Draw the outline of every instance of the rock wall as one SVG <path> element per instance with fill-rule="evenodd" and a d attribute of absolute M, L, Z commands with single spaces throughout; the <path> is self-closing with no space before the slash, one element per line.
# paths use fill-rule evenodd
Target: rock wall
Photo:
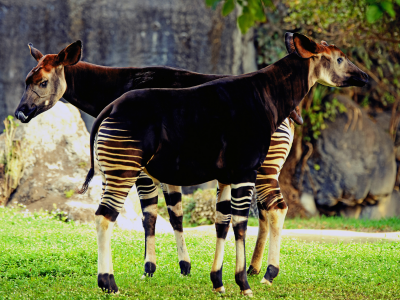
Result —
<path fill-rule="evenodd" d="M 351 217 L 377 218 L 393 216 L 400 208 L 400 203 L 398 195 L 392 196 L 396 173 L 395 153 L 393 142 L 387 132 L 373 122 L 366 112 L 361 110 L 359 106 L 350 99 L 344 96 L 331 95 L 335 97 L 347 107 L 347 112 L 339 115 L 334 122 L 330 122 L 318 140 L 312 155 L 308 160 L 302 176 L 301 161 L 297 168 L 296 177 L 302 187 L 302 201 L 310 203 L 309 199 L 314 199 L 319 209 L 327 213 L 336 213 Z"/>
<path fill-rule="evenodd" d="M 24 80 L 27 74 L 36 64 L 34 59 L 30 56 L 27 44 L 30 42 L 44 54 L 57 53 L 67 45 L 78 39 L 83 40 L 83 60 L 97 64 L 111 66 L 135 66 L 166 65 L 206 73 L 233 74 L 245 73 L 256 70 L 255 55 L 252 33 L 242 36 L 236 25 L 236 15 L 232 14 L 225 18 L 221 17 L 220 8 L 214 11 L 206 7 L 204 0 L 187 1 L 183 0 L 122 0 L 116 1 L 94 0 L 70 0 L 66 1 L 44 0 L 0 0 L 0 39 L 2 43 L 0 50 L 0 120 L 13 113 L 22 95 L 24 87 Z M 91 128 L 92 118 L 84 115 L 85 123 Z M 5 127 L 0 122 L 0 131 Z"/>

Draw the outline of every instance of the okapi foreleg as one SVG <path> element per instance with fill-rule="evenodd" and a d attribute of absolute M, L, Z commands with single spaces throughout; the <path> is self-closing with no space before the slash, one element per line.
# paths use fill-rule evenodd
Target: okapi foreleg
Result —
<path fill-rule="evenodd" d="M 183 231 L 183 220 L 182 197 L 182 190 L 180 186 L 166 185 L 162 184 L 163 191 L 168 210 L 171 225 L 174 231 L 176 242 L 178 254 L 179 264 L 181 271 L 181 275 L 190 275 L 191 265 L 190 260 L 185 241 Z"/>
<path fill-rule="evenodd" d="M 232 201 L 231 205 L 232 211 L 232 223 L 235 236 L 236 246 L 236 259 L 235 282 L 239 285 L 242 295 L 252 296 L 252 292 L 247 280 L 246 265 L 245 240 L 246 236 L 248 217 L 251 200 L 254 188 L 254 181 L 252 182 L 245 182 L 231 185 L 232 191 Z"/>
<path fill-rule="evenodd" d="M 157 188 L 154 183 L 152 179 L 144 172 L 142 172 L 139 177 L 136 183 L 139 198 L 140 198 L 141 207 L 143 215 L 142 221 L 145 234 L 145 258 L 144 273 L 142 278 L 148 277 L 152 277 L 156 269 L 155 237 L 155 229 L 157 217 L 157 213 L 158 193 Z"/>
<path fill-rule="evenodd" d="M 229 228 L 231 219 L 231 189 L 230 185 L 226 185 L 218 182 L 217 194 L 216 207 L 216 218 L 215 223 L 217 240 L 216 238 L 216 247 L 215 256 L 210 275 L 210 278 L 213 284 L 213 290 L 216 292 L 224 293 L 225 291 L 222 280 L 222 272 L 224 252 L 224 248 L 225 242 Z"/>

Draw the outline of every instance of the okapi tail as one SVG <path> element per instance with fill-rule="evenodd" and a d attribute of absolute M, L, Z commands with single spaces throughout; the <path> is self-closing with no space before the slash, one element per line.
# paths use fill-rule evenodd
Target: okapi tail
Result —
<path fill-rule="evenodd" d="M 94 175 L 94 157 L 93 153 L 94 147 L 94 143 L 96 135 L 103 120 L 109 116 L 111 112 L 113 107 L 112 103 L 102 110 L 102 111 L 96 119 L 93 124 L 90 136 L 90 163 L 91 163 L 89 172 L 88 173 L 84 183 L 81 188 L 78 192 L 80 194 L 84 194 L 87 190 L 89 186 L 89 184 L 92 179 Z"/>

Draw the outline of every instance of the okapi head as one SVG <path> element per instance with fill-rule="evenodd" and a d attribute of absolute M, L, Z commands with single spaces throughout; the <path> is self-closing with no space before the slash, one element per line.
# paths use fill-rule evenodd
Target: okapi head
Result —
<path fill-rule="evenodd" d="M 321 41 L 321 45 L 316 43 L 304 35 L 296 33 L 285 33 L 285 42 L 287 50 L 290 54 L 294 52 L 300 57 L 304 59 L 308 59 L 310 68 L 309 75 L 309 87 L 313 86 L 317 82 L 324 85 L 333 87 L 364 86 L 368 81 L 369 76 L 353 64 L 345 55 L 341 50 L 334 45 L 328 45 L 326 41 Z"/>
<path fill-rule="evenodd" d="M 38 65 L 30 71 L 26 78 L 26 87 L 19 105 L 14 114 L 21 122 L 26 123 L 36 116 L 54 106 L 59 99 L 61 99 L 66 90 L 67 86 L 64 73 L 64 67 L 76 64 L 81 59 L 82 43 L 78 40 L 65 48 L 57 54 L 52 54 L 44 55 L 31 44 L 28 45 L 32 56 L 38 61 Z"/>

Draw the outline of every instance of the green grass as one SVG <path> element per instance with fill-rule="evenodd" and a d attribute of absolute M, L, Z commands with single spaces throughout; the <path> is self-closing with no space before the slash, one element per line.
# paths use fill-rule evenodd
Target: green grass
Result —
<path fill-rule="evenodd" d="M 286 219 L 284 225 L 284 229 L 298 229 L 302 228 L 311 229 L 334 229 L 358 231 L 369 232 L 387 232 L 400 231 L 400 218 L 396 217 L 389 218 L 378 220 L 358 219 L 339 217 L 330 217 L 322 216 L 318 218 L 316 217 L 308 219 L 302 219 L 298 218 L 292 219 Z"/>
<path fill-rule="evenodd" d="M 213 294 L 209 274 L 214 254 L 215 236 L 186 234 L 186 241 L 192 261 L 192 276 L 181 278 L 177 259 L 174 236 L 158 234 L 156 238 L 157 270 L 154 277 L 142 281 L 144 245 L 143 233 L 130 232 L 115 228 L 112 242 L 115 277 L 121 292 L 119 296 L 106 295 L 97 288 L 96 276 L 97 262 L 96 232 L 93 224 L 80 225 L 58 221 L 43 214 L 32 215 L 17 213 L 13 210 L 0 208 L 0 299 L 221 299 L 242 299 L 234 280 L 235 256 L 234 238 L 226 242 L 224 266 L 224 283 L 227 293 L 222 296 Z M 400 299 L 400 243 L 389 243 L 385 242 L 356 244 L 306 243 L 291 239 L 284 239 L 282 244 L 280 272 L 272 287 L 263 286 L 259 282 L 263 274 L 250 278 L 249 282 L 257 299 Z M 249 263 L 256 238 L 248 238 L 246 242 L 248 263 Z M 263 272 L 265 272 L 267 256 L 263 261 Z"/>

